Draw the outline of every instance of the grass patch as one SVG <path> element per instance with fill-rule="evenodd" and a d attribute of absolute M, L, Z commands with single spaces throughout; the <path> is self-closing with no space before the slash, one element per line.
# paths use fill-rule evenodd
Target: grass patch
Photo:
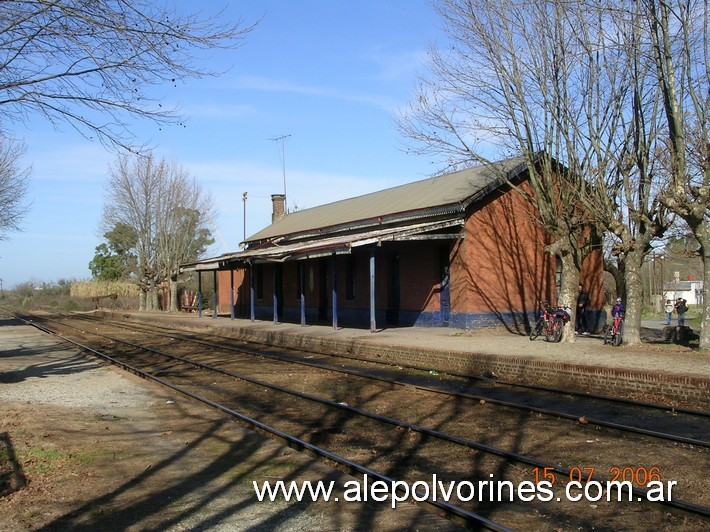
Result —
<path fill-rule="evenodd" d="M 88 466 L 99 460 L 109 456 L 113 458 L 117 458 L 117 453 L 113 451 L 99 450 L 93 448 L 79 451 L 70 451 L 59 449 L 35 448 L 31 448 L 17 451 L 17 457 L 25 474 L 45 474 L 60 470 L 65 467 L 72 465 Z M 0 460 L 8 458 L 0 453 Z"/>
<path fill-rule="evenodd" d="M 71 461 L 71 454 L 66 451 L 58 449 L 32 448 L 17 451 L 18 459 L 21 464 L 24 471 L 28 474 L 38 474 L 47 473 L 59 469 Z"/>

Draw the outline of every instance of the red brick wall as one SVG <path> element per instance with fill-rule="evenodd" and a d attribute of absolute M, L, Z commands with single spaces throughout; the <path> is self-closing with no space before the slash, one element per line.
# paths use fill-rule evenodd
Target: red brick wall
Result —
<path fill-rule="evenodd" d="M 400 301 L 402 310 L 427 311 L 434 311 L 439 310 L 440 304 L 439 293 L 440 283 L 439 244 L 435 242 L 421 242 L 399 243 L 398 248 L 400 267 L 400 285 L 401 297 Z"/>
<path fill-rule="evenodd" d="M 218 312 L 227 314 L 231 312 L 230 303 L 231 278 L 229 271 L 219 271 L 217 278 L 218 286 L 217 290 L 218 296 Z M 248 308 L 248 271 L 240 269 L 233 272 L 235 294 L 234 299 L 236 308 L 240 309 Z"/>
<path fill-rule="evenodd" d="M 603 254 L 601 249 L 595 249 L 587 257 L 584 262 L 580 276 L 580 283 L 590 296 L 590 308 L 595 309 L 602 309 L 605 304 L 603 277 Z"/>
<path fill-rule="evenodd" d="M 465 225 L 465 240 L 457 245 L 452 252 L 452 310 L 462 313 L 480 313 L 522 311 L 533 311 L 541 299 L 552 299 L 555 279 L 555 259 L 545 252 L 546 236 L 536 223 L 529 204 L 515 191 L 492 194 L 483 205 L 476 204 Z"/>

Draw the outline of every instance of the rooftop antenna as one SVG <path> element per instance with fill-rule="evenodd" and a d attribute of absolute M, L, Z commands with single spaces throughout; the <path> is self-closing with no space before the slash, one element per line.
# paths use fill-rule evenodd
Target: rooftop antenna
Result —
<path fill-rule="evenodd" d="M 285 200 L 284 201 L 284 210 L 287 214 L 288 211 L 287 206 L 287 198 L 286 185 L 285 162 L 285 152 L 284 145 L 286 140 L 292 136 L 290 134 L 286 134 L 278 137 L 275 137 L 268 139 L 275 142 L 280 145 L 280 156 L 282 167 Z"/>

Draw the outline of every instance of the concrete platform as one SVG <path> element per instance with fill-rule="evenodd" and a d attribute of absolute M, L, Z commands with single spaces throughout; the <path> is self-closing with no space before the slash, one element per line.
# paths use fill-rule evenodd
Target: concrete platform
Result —
<path fill-rule="evenodd" d="M 314 325 L 303 327 L 298 324 L 254 321 L 207 315 L 102 311 L 98 311 L 102 316 L 141 321 L 192 329 L 209 329 L 231 337 L 326 353 L 349 354 L 393 364 L 420 368 L 425 370 L 474 376 L 495 375 L 497 379 L 575 389 L 590 393 L 618 395 L 649 401 L 659 401 L 708 410 L 710 406 L 710 356 L 679 345 L 662 343 L 664 321 L 644 323 L 644 336 L 655 342 L 638 347 L 615 347 L 604 345 L 600 336 L 578 336 L 574 343 L 550 344 L 540 338 L 531 342 L 527 336 L 502 330 L 466 331 L 444 328 L 387 328 L 372 334 L 369 330 L 341 328 L 334 330 L 332 326 Z"/>

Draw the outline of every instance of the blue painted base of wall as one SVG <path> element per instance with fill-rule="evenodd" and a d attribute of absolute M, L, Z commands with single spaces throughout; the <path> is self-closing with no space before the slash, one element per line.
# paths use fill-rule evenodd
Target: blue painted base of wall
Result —
<path fill-rule="evenodd" d="M 338 309 L 338 327 L 369 328 L 370 324 L 370 319 L 369 310 L 349 309 Z M 317 308 L 307 308 L 305 310 L 305 320 L 307 325 L 320 324 L 331 324 L 333 321 L 332 309 L 328 309 L 324 317 L 318 315 L 320 314 Z M 279 317 L 279 322 L 292 323 L 301 323 L 301 311 L 299 307 L 283 307 L 282 313 Z M 261 306 L 255 306 L 255 319 L 261 321 L 273 321 L 273 307 Z M 384 327 L 386 320 L 386 311 L 377 310 L 376 313 L 376 319 L 378 327 Z"/>
<path fill-rule="evenodd" d="M 380 310 L 376 312 L 377 327 L 381 329 L 390 326 L 415 327 L 447 327 L 466 330 L 474 330 L 502 326 L 511 331 L 523 334 L 528 334 L 537 317 L 534 311 L 526 312 L 520 312 L 456 313 L 451 313 L 447 324 L 439 311 L 430 312 L 400 311 L 396 323 L 387 323 L 387 311 Z M 359 309 L 339 309 L 338 314 L 338 327 L 369 328 L 370 322 L 369 310 Z M 606 322 L 606 312 L 602 310 L 589 310 L 588 317 L 591 332 L 601 332 Z M 328 310 L 325 319 L 319 319 L 317 308 L 305 308 L 306 324 L 332 324 L 332 310 Z M 279 321 L 290 323 L 301 323 L 301 312 L 299 307 L 283 307 L 283 315 L 279 317 Z M 257 306 L 255 310 L 255 319 L 262 321 L 273 321 L 273 307 Z"/>

